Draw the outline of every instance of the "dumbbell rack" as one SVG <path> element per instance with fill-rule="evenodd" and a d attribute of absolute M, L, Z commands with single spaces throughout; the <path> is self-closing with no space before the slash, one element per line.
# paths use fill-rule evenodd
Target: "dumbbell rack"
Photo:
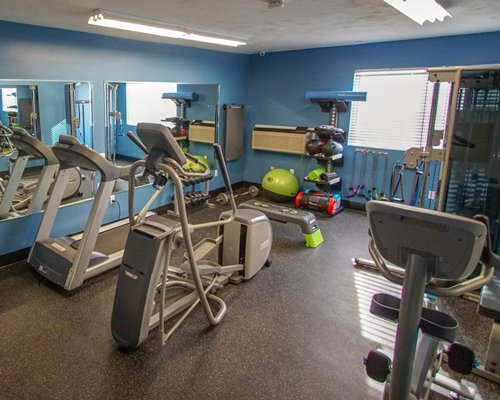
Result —
<path fill-rule="evenodd" d="M 211 175 L 207 177 L 191 178 L 183 179 L 183 184 L 185 188 L 188 188 L 188 190 L 184 192 L 184 196 L 185 202 L 187 206 L 193 206 L 202 205 L 206 203 L 206 201 L 210 199 L 209 188 L 209 181 L 213 178 Z M 195 186 L 200 183 L 204 183 L 204 190 L 200 190 L 196 191 Z"/>

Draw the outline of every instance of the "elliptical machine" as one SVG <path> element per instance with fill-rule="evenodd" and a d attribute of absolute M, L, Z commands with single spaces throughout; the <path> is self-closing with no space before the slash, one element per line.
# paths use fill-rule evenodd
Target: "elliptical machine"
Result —
<path fill-rule="evenodd" d="M 210 169 L 203 162 L 187 153 L 183 153 L 169 129 L 161 124 L 139 123 L 136 128 L 147 158 L 134 163 L 129 172 L 129 215 L 131 230 L 128 237 L 119 274 L 112 314 L 111 328 L 113 337 L 119 346 L 130 349 L 136 348 L 146 339 L 151 329 L 160 326 L 160 344 L 164 345 L 171 335 L 200 302 L 210 324 L 217 325 L 226 313 L 226 303 L 214 293 L 228 280 L 236 282 L 251 279 L 267 262 L 272 243 L 272 230 L 270 222 L 264 214 L 258 211 L 237 209 L 221 149 L 217 143 L 214 148 L 231 206 L 231 211 L 221 214 L 220 220 L 192 225 L 188 220 L 181 178 L 204 177 L 210 175 Z M 164 216 L 154 216 L 146 220 L 145 214 L 152 203 L 151 199 L 138 215 L 134 216 L 134 196 L 133 181 L 136 170 L 141 167 L 155 178 L 153 186 L 158 192 L 171 180 L 174 188 L 174 211 Z M 217 227 L 219 231 L 216 238 L 206 238 L 194 246 L 191 237 L 194 230 Z M 182 244 L 185 248 L 184 262 L 178 267 L 170 266 L 172 252 Z M 205 172 L 186 172 L 182 167 L 188 159 L 203 167 Z M 165 330 L 165 321 L 182 313 L 170 330 Z M 214 250 L 218 250 L 218 263 L 205 258 Z M 217 304 L 218 308 L 214 313 L 210 302 Z"/>
<path fill-rule="evenodd" d="M 449 368 L 461 373 L 471 373 L 474 366 L 474 353 L 467 347 L 454 342 L 458 326 L 457 321 L 449 315 L 433 309 L 423 308 L 424 293 L 440 296 L 456 297 L 484 286 L 493 276 L 495 268 L 500 268 L 500 258 L 491 251 L 487 219 L 480 215 L 474 219 L 398 204 L 371 200 L 366 206 L 370 224 L 370 238 L 369 251 L 376 265 L 384 277 L 392 282 L 403 285 L 401 298 L 380 292 L 373 296 L 369 312 L 398 323 L 395 342 L 394 361 L 380 350 L 371 351 L 365 361 L 367 375 L 378 382 L 385 382 L 382 398 L 390 400 L 426 399 L 430 391 L 439 393 L 448 397 L 453 393 L 468 399 L 476 398 L 475 390 L 438 373 L 442 356 L 446 354 Z M 385 261 L 404 269 L 403 274 L 387 267 Z M 479 276 L 471 277 L 479 262 L 483 266 Z M 452 343 L 443 351 L 443 343 Z"/>

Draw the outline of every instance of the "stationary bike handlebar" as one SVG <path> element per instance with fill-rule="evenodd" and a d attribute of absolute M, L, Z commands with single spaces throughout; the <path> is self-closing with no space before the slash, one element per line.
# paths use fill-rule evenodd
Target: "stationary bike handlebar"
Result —
<path fill-rule="evenodd" d="M 426 292 L 433 295 L 444 297 L 455 297 L 480 288 L 489 282 L 493 277 L 496 268 L 500 268 L 500 257 L 492 251 L 488 218 L 481 215 L 474 218 L 484 223 L 487 228 L 487 237 L 485 241 L 485 245 L 479 263 L 483 266 L 479 276 L 446 286 L 450 282 L 446 280 L 433 278 L 426 285 Z M 370 238 L 369 247 L 369 251 L 377 267 L 383 276 L 390 281 L 397 284 L 402 285 L 404 280 L 404 275 L 398 273 L 388 268 L 375 243 L 372 237 Z"/>
<path fill-rule="evenodd" d="M 141 142 L 139 138 L 130 131 L 129 130 L 126 134 L 127 137 L 140 149 L 147 155 L 149 153 L 145 145 Z"/>

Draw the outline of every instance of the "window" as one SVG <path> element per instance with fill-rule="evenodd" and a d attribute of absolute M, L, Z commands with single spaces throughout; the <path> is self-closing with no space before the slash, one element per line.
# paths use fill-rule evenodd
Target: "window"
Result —
<path fill-rule="evenodd" d="M 405 150 L 411 147 L 425 147 L 427 139 L 434 86 L 433 82 L 428 82 L 426 70 L 375 70 L 373 71 L 356 71 L 354 79 L 353 91 L 367 91 L 367 102 L 352 102 L 351 116 L 348 143 L 349 145 L 392 150 Z M 443 129 L 447 110 L 449 91 L 449 83 L 446 88 L 440 89 L 435 129 Z"/>
<path fill-rule="evenodd" d="M 128 125 L 136 125 L 140 122 L 146 122 L 159 123 L 164 119 L 168 117 L 172 117 L 177 115 L 177 110 L 175 104 L 171 101 L 162 98 L 162 94 L 166 92 L 175 92 L 177 89 L 177 84 L 173 83 L 168 83 L 161 82 L 157 83 L 126 83 L 126 120 Z"/>
<path fill-rule="evenodd" d="M 16 112 L 18 111 L 17 100 L 17 89 L 15 88 L 3 88 L 2 90 L 1 88 L 2 96 L 2 111 L 7 112 Z"/>

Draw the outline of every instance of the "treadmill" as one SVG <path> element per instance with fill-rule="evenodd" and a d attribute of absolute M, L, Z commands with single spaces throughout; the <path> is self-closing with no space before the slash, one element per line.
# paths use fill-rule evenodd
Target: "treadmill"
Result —
<path fill-rule="evenodd" d="M 33 158 L 42 159 L 44 163 L 35 188 L 27 209 L 23 214 L 29 214 L 41 211 L 43 205 L 46 200 L 50 187 L 59 167 L 59 161 L 50 148 L 21 128 L 13 128 L 12 133 L 9 137 L 10 141 L 18 151 L 18 155 L 14 162 L 13 168 L 2 198 L 0 202 L 0 219 L 8 218 L 13 210 L 13 202 L 15 201 L 19 186 L 23 177 L 28 161 Z"/>
<path fill-rule="evenodd" d="M 45 278 L 67 290 L 72 290 L 82 285 L 85 280 L 118 266 L 121 262 L 129 229 L 128 219 L 126 219 L 102 226 L 103 219 L 117 180 L 128 176 L 130 166 L 120 167 L 115 165 L 108 161 L 96 151 L 80 143 L 76 138 L 71 136 L 61 135 L 58 142 L 51 148 L 61 165 L 42 220 L 28 258 L 28 262 Z M 70 173 L 75 166 L 85 170 L 100 172 L 101 181 L 92 206 L 87 223 L 82 233 L 72 236 L 50 237 L 51 233 Z"/>

